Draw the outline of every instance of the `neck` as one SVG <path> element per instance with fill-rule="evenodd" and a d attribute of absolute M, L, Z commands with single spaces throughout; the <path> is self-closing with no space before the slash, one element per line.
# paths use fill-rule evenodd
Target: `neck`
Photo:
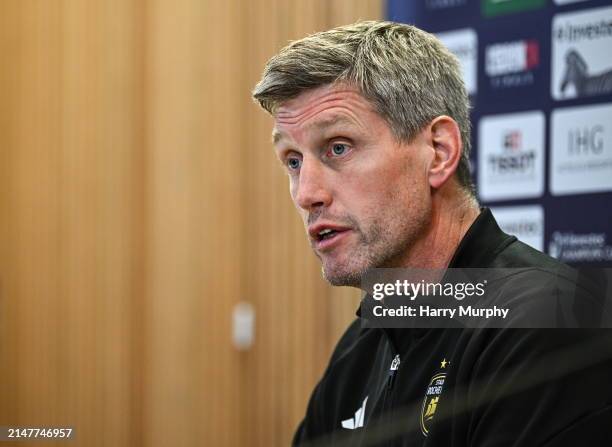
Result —
<path fill-rule="evenodd" d="M 475 200 L 465 197 L 462 192 L 455 192 L 451 195 L 441 190 L 436 192 L 432 198 L 432 209 L 431 220 L 423 236 L 411 247 L 409 255 L 402 263 L 402 267 L 415 268 L 443 269 L 448 266 L 460 242 L 480 212 L 479 208 Z"/>

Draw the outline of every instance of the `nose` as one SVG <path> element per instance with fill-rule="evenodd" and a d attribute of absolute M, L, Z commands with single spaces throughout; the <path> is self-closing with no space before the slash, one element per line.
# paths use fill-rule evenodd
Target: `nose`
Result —
<path fill-rule="evenodd" d="M 319 161 L 310 159 L 305 157 L 302 162 L 299 175 L 294 184 L 293 196 L 295 204 L 302 209 L 311 212 L 316 209 L 328 207 L 331 203 L 332 197 L 329 181 L 325 168 Z"/>

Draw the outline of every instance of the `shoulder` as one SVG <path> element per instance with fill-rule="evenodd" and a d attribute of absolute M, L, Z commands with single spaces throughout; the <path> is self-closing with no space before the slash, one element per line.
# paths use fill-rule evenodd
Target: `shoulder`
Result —
<path fill-rule="evenodd" d="M 589 328 L 610 327 L 612 320 L 607 304 L 606 293 L 608 278 L 601 275 L 601 270 L 597 271 L 573 268 L 554 259 L 518 241 L 514 241 L 499 253 L 491 267 L 484 275 L 492 278 L 488 283 L 489 300 L 487 305 L 508 306 L 512 319 L 508 320 L 509 325 L 514 327 L 553 328 Z"/>
<path fill-rule="evenodd" d="M 525 243 L 515 239 L 499 250 L 490 266 L 494 268 L 518 268 L 539 267 L 544 269 L 557 270 L 565 270 L 571 268 L 546 254 L 533 248 Z"/>
<path fill-rule="evenodd" d="M 327 370 L 332 366 L 350 354 L 363 339 L 369 337 L 372 329 L 362 327 L 361 320 L 360 318 L 356 318 L 348 327 L 340 338 L 332 353 Z"/>
<path fill-rule="evenodd" d="M 567 329 L 545 330 L 508 329 L 504 330 L 477 330 L 473 332 L 472 346 L 478 353 L 475 363 L 469 368 L 464 364 L 464 373 L 468 378 L 467 399 L 473 406 L 472 442 L 478 445 L 490 439 L 498 439 L 523 445 L 544 445 L 547 440 L 565 439 L 565 432 L 578 424 L 585 428 L 580 421 L 597 421 L 600 425 L 603 419 L 597 415 L 609 415 L 612 404 L 612 384 L 609 379 L 612 368 L 612 332 L 599 330 L 575 330 Z M 609 426 L 597 425 L 592 433 L 583 433 L 587 442 L 605 430 L 609 433 Z M 550 445 L 566 445 L 559 442 Z"/>

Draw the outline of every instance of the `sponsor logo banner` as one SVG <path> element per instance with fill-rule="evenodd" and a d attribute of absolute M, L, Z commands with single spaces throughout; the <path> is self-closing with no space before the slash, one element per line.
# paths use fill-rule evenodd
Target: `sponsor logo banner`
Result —
<path fill-rule="evenodd" d="M 542 206 L 538 205 L 530 205 L 528 206 L 498 207 L 491 208 L 491 210 L 502 230 L 507 233 L 515 236 L 521 241 L 540 251 L 544 251 L 544 211 Z"/>
<path fill-rule="evenodd" d="M 463 75 L 467 90 L 470 95 L 475 94 L 477 90 L 477 56 L 478 52 L 477 43 L 477 35 L 474 29 L 468 28 L 440 33 L 436 35 L 452 53 L 459 59 L 461 66 Z"/>
<path fill-rule="evenodd" d="M 492 88 L 515 87 L 529 85 L 533 84 L 535 80 L 533 70 L 539 66 L 540 62 L 540 46 L 538 41 L 534 39 L 520 40 L 510 42 L 498 43 L 487 46 L 485 52 L 485 72 L 490 79 Z"/>
<path fill-rule="evenodd" d="M 589 0 L 554 0 L 555 4 L 562 5 L 573 3 L 588 1 Z"/>
<path fill-rule="evenodd" d="M 468 0 L 425 0 L 425 5 L 427 9 L 433 10 L 437 10 L 453 8 L 466 5 Z"/>
<path fill-rule="evenodd" d="M 551 116 L 550 190 L 553 195 L 564 195 L 594 192 L 612 191 L 612 104 L 607 104 L 554 110 Z"/>
<path fill-rule="evenodd" d="M 530 111 L 526 112 L 482 117 L 479 123 L 478 142 L 479 153 L 477 174 L 478 182 L 478 190 L 480 198 L 486 201 L 538 197 L 542 195 L 544 187 L 544 114 L 540 111 Z"/>
<path fill-rule="evenodd" d="M 539 9 L 545 6 L 547 0 L 482 0 L 481 2 L 482 12 L 485 17 L 489 17 L 536 9 Z"/>
<path fill-rule="evenodd" d="M 612 261 L 612 245 L 607 244 L 607 235 L 604 233 L 585 233 L 563 232 L 556 231 L 552 233 L 548 249 L 549 254 L 563 262 L 570 263 L 607 262 Z"/>
<path fill-rule="evenodd" d="M 559 100 L 594 96 L 612 93 L 612 34 L 612 7 L 590 9 L 585 11 L 559 14 L 554 16 L 552 24 L 552 39 L 551 94 L 554 99 Z"/>

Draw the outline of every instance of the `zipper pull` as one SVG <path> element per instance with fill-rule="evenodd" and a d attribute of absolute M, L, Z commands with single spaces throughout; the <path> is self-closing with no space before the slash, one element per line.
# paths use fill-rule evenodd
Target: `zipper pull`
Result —
<path fill-rule="evenodd" d="M 396 354 L 396 355 L 392 361 L 390 366 L 389 373 L 390 375 L 394 375 L 397 370 L 398 370 L 400 363 L 400 358 L 399 354 Z"/>
<path fill-rule="evenodd" d="M 391 388 L 393 384 L 395 375 L 400 365 L 400 358 L 399 354 L 397 354 L 392 361 L 389 370 L 389 376 L 387 384 L 387 388 Z"/>

